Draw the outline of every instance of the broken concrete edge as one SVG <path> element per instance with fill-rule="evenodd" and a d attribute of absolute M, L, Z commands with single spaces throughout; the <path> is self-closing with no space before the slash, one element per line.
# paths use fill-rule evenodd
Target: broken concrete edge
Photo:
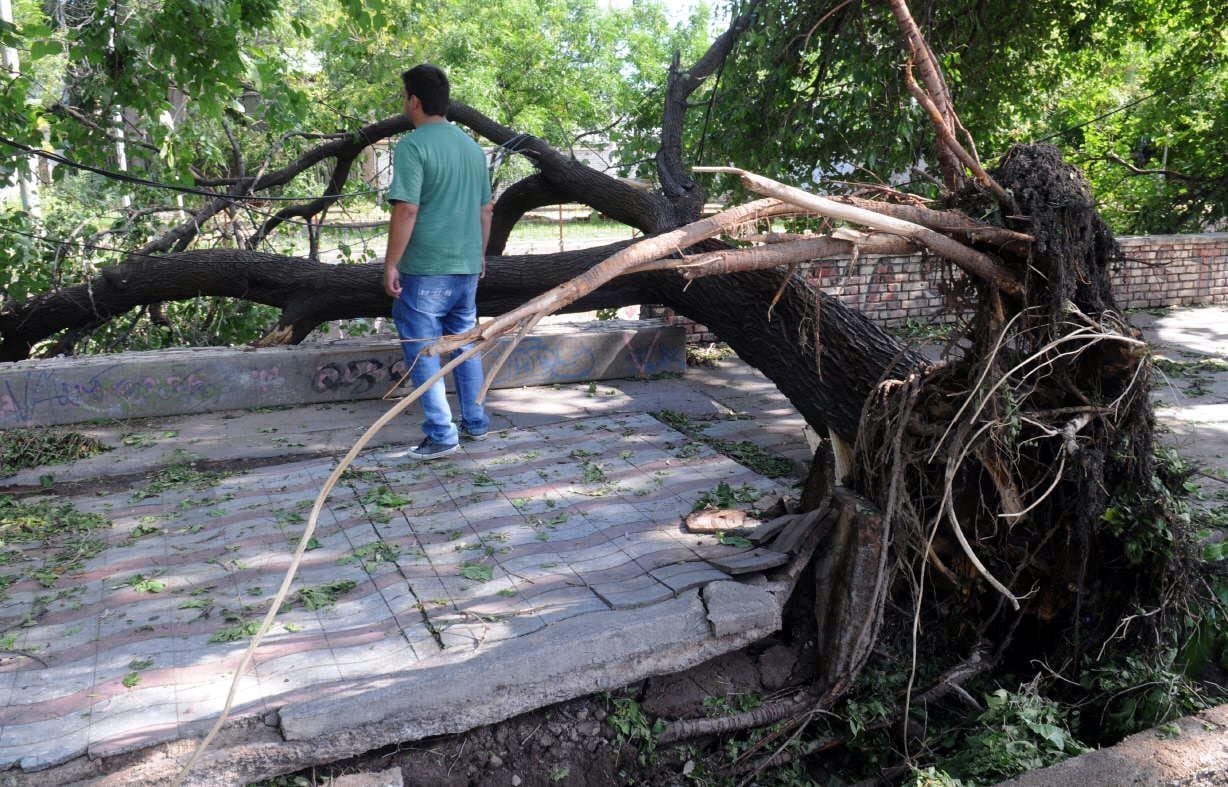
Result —
<path fill-rule="evenodd" d="M 332 778 L 325 782 L 326 787 L 403 787 L 404 783 L 403 775 L 399 767 L 392 767 L 379 772 L 348 774 Z"/>
<path fill-rule="evenodd" d="M 0 430 L 77 423 L 100 419 L 124 419 L 264 407 L 312 404 L 384 397 L 404 377 L 407 366 L 396 336 L 266 348 L 188 348 L 0 363 Z M 519 343 L 492 385 L 501 388 L 633 377 L 638 378 L 685 371 L 685 330 L 659 320 L 617 321 L 540 328 Z M 491 344 L 496 354 L 509 339 L 505 336 Z"/>
<path fill-rule="evenodd" d="M 250 782 L 353 756 L 387 745 L 466 731 L 559 702 L 625 686 L 647 678 L 688 669 L 714 657 L 742 648 L 779 630 L 781 601 L 767 588 L 720 581 L 743 589 L 721 588 L 704 597 L 695 589 L 653 606 L 577 617 L 551 625 L 554 636 L 570 643 L 566 650 L 543 654 L 530 634 L 478 654 L 465 664 L 395 673 L 337 688 L 331 696 L 286 705 L 279 710 L 281 739 L 256 716 L 228 722 L 221 738 L 194 769 L 187 783 L 208 786 Z M 178 740 L 116 757 L 119 767 L 112 770 L 105 762 L 82 757 L 46 771 L 4 774 L 5 784 L 38 786 L 83 781 L 98 785 L 171 784 L 196 741 Z M 605 653 L 621 652 L 617 664 L 603 661 Z M 744 628 L 735 626 L 739 614 L 747 614 Z"/>
<path fill-rule="evenodd" d="M 1074 757 L 1045 768 L 1029 772 L 1002 783 L 999 787 L 1089 787 L 1093 785 L 1119 785 L 1136 784 L 1159 785 L 1207 785 L 1228 783 L 1228 705 L 1221 705 L 1177 720 L 1169 725 L 1136 733 L 1109 747 Z"/>
<path fill-rule="evenodd" d="M 703 586 L 701 596 L 713 634 L 719 638 L 734 636 L 743 630 L 769 628 L 774 631 L 779 628 L 782 615 L 782 605 L 776 596 L 763 588 L 732 581 L 717 581 Z"/>

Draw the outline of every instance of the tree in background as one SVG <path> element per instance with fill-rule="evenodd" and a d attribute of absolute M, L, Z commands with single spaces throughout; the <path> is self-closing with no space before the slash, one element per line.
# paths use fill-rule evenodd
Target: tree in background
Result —
<path fill-rule="evenodd" d="M 933 1 L 917 3 L 916 13 L 959 101 L 962 119 L 987 161 L 996 160 L 1014 143 L 1049 140 L 1085 169 L 1106 219 L 1115 231 L 1125 233 L 1196 231 L 1215 226 L 1228 215 L 1228 44 L 1228 12 L 1222 3 L 1088 0 L 1039 3 Z M 920 106 L 906 98 L 893 23 L 887 4 L 840 1 L 802 3 L 776 0 L 764 4 L 755 24 L 737 48 L 714 94 L 712 112 L 690 118 L 692 136 L 702 140 L 709 159 L 728 160 L 790 182 L 820 182 L 823 188 L 840 191 L 839 180 L 909 183 L 908 189 L 934 195 L 929 179 L 938 172 Z"/>
<path fill-rule="evenodd" d="M 206 3 L 182 1 L 86 5 L 17 1 L 16 26 L 0 29 L 0 42 L 19 47 L 24 66 L 0 91 L 0 136 L 20 147 L 45 149 L 102 172 L 55 164 L 38 220 L 12 208 L 3 212 L 0 246 L 4 300 L 11 303 L 92 274 L 132 253 L 149 256 L 196 246 L 247 247 L 298 254 L 307 235 L 309 257 L 318 258 L 324 224 L 378 218 L 382 200 L 351 165 L 368 140 L 357 139 L 345 171 L 333 172 L 328 162 L 304 161 L 321 141 L 343 141 L 374 121 L 399 112 L 399 73 L 414 62 L 436 62 L 455 75 L 456 91 L 483 113 L 567 150 L 577 144 L 605 144 L 610 124 L 631 113 L 660 87 L 671 52 L 707 46 L 709 12 L 701 5 L 685 22 L 673 23 L 660 2 L 639 2 L 624 10 L 603 10 L 595 0 L 556 0 L 480 3 L 473 0 L 275 3 L 252 0 Z M 170 344 L 210 344 L 249 340 L 274 317 L 258 304 L 187 303 L 150 304 L 127 326 L 98 326 L 50 346 L 51 351 L 155 347 Z M 8 143 L 0 175 L 47 165 Z M 345 193 L 345 199 L 330 201 L 331 214 L 285 206 L 308 203 L 322 193 Z M 377 249 L 354 250 L 343 238 L 330 249 L 347 262 L 371 258 Z M 243 200 L 261 177 L 260 201 Z M 130 180 L 107 177 L 122 168 Z"/>

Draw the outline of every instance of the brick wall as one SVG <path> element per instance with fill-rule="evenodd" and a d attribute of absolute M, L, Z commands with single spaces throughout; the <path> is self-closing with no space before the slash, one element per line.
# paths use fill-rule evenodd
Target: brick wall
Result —
<path fill-rule="evenodd" d="M 1128 259 L 1114 275 L 1114 296 L 1123 308 L 1142 308 L 1147 307 L 1228 303 L 1228 232 L 1194 235 L 1175 235 L 1124 237 L 1118 240 Z"/>
<path fill-rule="evenodd" d="M 801 271 L 812 283 L 883 324 L 894 327 L 910 321 L 928 323 L 949 321 L 963 309 L 960 275 L 951 266 L 916 256 L 891 258 L 866 255 L 858 259 L 802 265 Z M 1113 272 L 1114 295 L 1122 309 L 1221 303 L 1228 303 L 1228 233 L 1201 234 L 1124 237 L 1118 239 L 1127 259 Z M 674 316 L 668 309 L 644 306 L 641 315 L 673 318 L 685 325 L 690 342 L 716 341 L 716 337 L 704 326 Z"/>

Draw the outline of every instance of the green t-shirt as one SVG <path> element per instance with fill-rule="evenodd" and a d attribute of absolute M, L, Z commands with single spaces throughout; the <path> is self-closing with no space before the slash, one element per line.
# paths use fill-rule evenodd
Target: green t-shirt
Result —
<path fill-rule="evenodd" d="M 397 266 L 398 272 L 408 275 L 480 274 L 483 253 L 479 210 L 492 200 L 484 153 L 476 142 L 450 122 L 423 125 L 401 139 L 394 150 L 392 180 L 387 199 L 418 205 L 418 213 L 409 243 Z"/>

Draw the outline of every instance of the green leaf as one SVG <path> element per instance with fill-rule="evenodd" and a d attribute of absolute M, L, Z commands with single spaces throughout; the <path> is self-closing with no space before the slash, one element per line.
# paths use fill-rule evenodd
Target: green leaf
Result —
<path fill-rule="evenodd" d="M 748 539 L 744 537 L 734 535 L 730 535 L 723 532 L 718 532 L 717 537 L 718 543 L 728 546 L 743 548 L 749 548 L 753 547 L 753 543 Z"/>
<path fill-rule="evenodd" d="M 461 566 L 460 576 L 473 581 L 482 582 L 491 580 L 493 575 L 492 568 L 486 565 L 475 563 L 468 563 Z"/>
<path fill-rule="evenodd" d="M 64 51 L 62 44 L 58 41 L 45 39 L 37 39 L 31 42 L 29 49 L 29 56 L 31 61 L 36 61 L 48 56 L 60 54 Z"/>

